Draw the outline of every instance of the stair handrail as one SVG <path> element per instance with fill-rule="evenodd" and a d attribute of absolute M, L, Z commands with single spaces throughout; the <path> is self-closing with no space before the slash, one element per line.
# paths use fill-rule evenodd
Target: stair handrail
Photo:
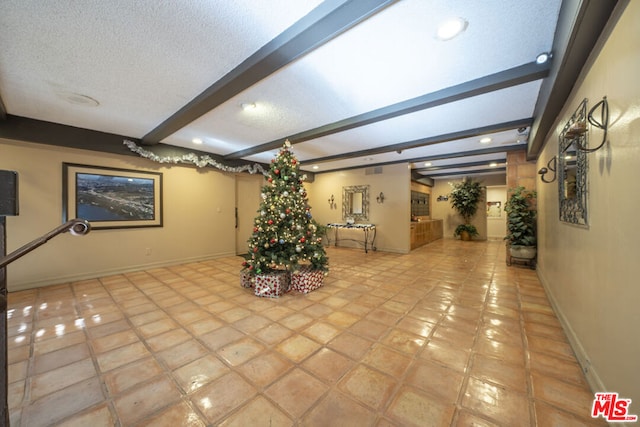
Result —
<path fill-rule="evenodd" d="M 90 223 L 86 220 L 79 218 L 68 221 L 40 237 L 35 239 L 0 259 L 0 269 L 44 244 L 57 235 L 67 232 L 75 236 L 80 236 L 88 234 L 91 229 Z"/>

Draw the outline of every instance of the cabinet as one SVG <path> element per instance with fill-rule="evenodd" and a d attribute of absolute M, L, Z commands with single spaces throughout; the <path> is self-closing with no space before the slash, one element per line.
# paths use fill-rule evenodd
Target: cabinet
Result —
<path fill-rule="evenodd" d="M 435 219 L 433 220 L 427 220 L 411 223 L 411 248 L 412 250 L 431 242 L 443 238 L 443 220 Z"/>

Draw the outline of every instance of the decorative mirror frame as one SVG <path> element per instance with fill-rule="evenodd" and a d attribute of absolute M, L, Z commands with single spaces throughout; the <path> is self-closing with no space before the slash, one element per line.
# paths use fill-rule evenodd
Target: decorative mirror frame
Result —
<path fill-rule="evenodd" d="M 343 187 L 342 208 L 342 212 L 343 220 L 346 220 L 348 217 L 352 218 L 356 221 L 368 221 L 369 217 L 369 185 L 360 185 L 358 186 L 349 186 Z M 362 193 L 362 214 L 355 214 L 348 212 L 347 204 L 348 196 L 356 193 Z"/>
<path fill-rule="evenodd" d="M 587 114 L 587 99 L 585 98 L 580 104 L 564 127 L 559 136 L 558 150 L 559 149 L 557 170 L 558 176 L 559 217 L 561 221 L 582 226 L 588 226 L 587 205 L 587 174 L 588 164 L 586 152 L 579 149 L 574 143 L 579 142 L 582 147 L 588 147 Z M 574 144 L 576 156 L 575 162 L 576 178 L 575 198 L 566 198 L 567 159 L 565 159 L 567 150 Z"/>

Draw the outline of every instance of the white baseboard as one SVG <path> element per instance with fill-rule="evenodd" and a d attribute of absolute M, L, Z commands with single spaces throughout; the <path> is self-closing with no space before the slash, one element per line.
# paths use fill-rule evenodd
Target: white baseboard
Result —
<path fill-rule="evenodd" d="M 221 253 L 202 256 L 168 260 L 122 267 L 99 270 L 77 274 L 62 275 L 34 281 L 11 283 L 11 276 L 8 277 L 8 292 L 15 292 L 54 285 L 91 279 L 113 275 L 176 265 L 203 261 L 213 259 L 232 256 L 236 253 Z M 238 269 L 242 268 L 239 262 Z"/>
<path fill-rule="evenodd" d="M 585 376 L 587 382 L 590 387 L 592 392 L 601 392 L 607 390 L 591 361 L 579 338 L 575 333 L 571 325 L 558 304 L 546 278 L 538 265 L 537 274 L 539 279 L 544 288 L 553 309 L 556 314 L 567 337 L 570 345 Z"/>

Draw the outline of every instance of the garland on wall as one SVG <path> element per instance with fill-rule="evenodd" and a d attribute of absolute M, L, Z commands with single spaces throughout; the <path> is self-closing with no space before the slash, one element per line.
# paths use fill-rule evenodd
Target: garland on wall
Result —
<path fill-rule="evenodd" d="M 262 166 L 256 163 L 252 165 L 246 165 L 234 167 L 223 165 L 207 155 L 201 156 L 192 153 L 176 156 L 160 156 L 139 146 L 132 141 L 124 139 L 123 144 L 127 146 L 130 150 L 144 158 L 160 163 L 168 163 L 172 164 L 185 163 L 193 164 L 200 168 L 210 166 L 226 172 L 238 173 L 247 171 L 251 174 L 260 173 L 266 175 L 267 173 Z"/>

